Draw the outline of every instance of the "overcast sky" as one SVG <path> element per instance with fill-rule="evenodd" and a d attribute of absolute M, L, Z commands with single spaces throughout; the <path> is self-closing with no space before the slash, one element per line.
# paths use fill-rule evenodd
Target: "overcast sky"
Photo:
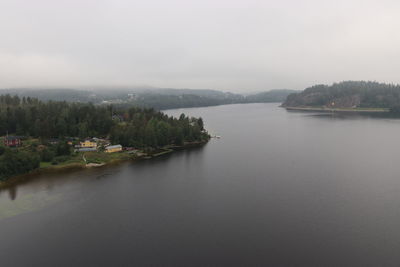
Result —
<path fill-rule="evenodd" d="M 299 89 L 318 83 L 328 84 L 336 81 L 349 80 L 374 80 L 400 84 L 400 1 L 314 0 L 265 0 L 261 1 L 251 0 L 140 0 L 0 0 L 0 88 L 15 87 L 59 87 L 136 86 L 147 85 L 157 87 L 192 88 L 208 88 L 239 92 L 284 88 Z"/>

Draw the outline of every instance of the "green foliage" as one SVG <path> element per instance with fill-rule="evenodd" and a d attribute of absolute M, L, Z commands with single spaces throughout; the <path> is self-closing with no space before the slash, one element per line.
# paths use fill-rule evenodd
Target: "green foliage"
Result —
<path fill-rule="evenodd" d="M 52 165 L 56 165 L 60 163 L 64 162 L 70 159 L 68 156 L 56 156 L 58 157 L 54 157 L 51 163 Z"/>
<path fill-rule="evenodd" d="M 45 103 L 35 99 L 27 98 L 24 102 L 15 96 L 4 95 L 0 97 L 0 135 L 4 135 L 7 132 L 22 135 L 44 138 L 50 138 L 68 136 L 79 136 L 84 137 L 108 134 L 113 125 L 112 114 L 109 107 L 101 107 L 90 104 L 85 104 L 49 101 Z"/>
<path fill-rule="evenodd" d="M 55 156 L 55 153 L 51 150 L 47 148 L 46 148 L 39 153 L 40 155 L 41 161 L 46 162 L 51 162 Z"/>
<path fill-rule="evenodd" d="M 39 167 L 40 165 L 40 158 L 38 154 L 24 151 L 20 151 L 13 149 L 6 149 L 4 153 L 0 158 L 0 180 L 5 180 L 9 177 L 14 176 L 20 174 L 26 173 Z"/>
<path fill-rule="evenodd" d="M 153 110 L 143 110 L 136 108 L 131 108 L 126 113 L 124 117 L 126 118 L 125 122 L 116 124 L 111 131 L 111 139 L 113 143 L 118 143 L 124 146 L 145 148 L 150 147 L 156 148 L 171 144 L 182 145 L 184 142 L 199 141 L 205 140 L 209 138 L 208 134 L 204 131 L 203 119 L 191 118 L 189 119 L 182 114 L 179 119 L 170 117 L 160 112 L 156 112 Z"/>
<path fill-rule="evenodd" d="M 64 141 L 59 143 L 58 143 L 56 147 L 56 155 L 59 156 L 67 156 L 71 154 L 71 148 L 66 141 Z"/>
<path fill-rule="evenodd" d="M 188 118 L 184 116 L 179 119 L 173 118 L 152 109 L 131 108 L 114 110 L 112 106 L 96 106 L 92 104 L 82 104 L 50 101 L 45 103 L 35 99 L 28 98 L 22 102 L 17 96 L 0 96 L 0 125 L 5 126 L 0 128 L 0 135 L 4 135 L 6 132 L 13 133 L 17 132 L 21 135 L 37 137 L 43 139 L 69 136 L 85 138 L 89 136 L 101 136 L 105 137 L 111 134 L 112 143 L 119 143 L 125 146 L 154 147 L 175 143 L 175 138 L 179 142 L 201 140 L 207 137 L 203 132 L 204 127 L 202 119 Z M 55 156 L 71 154 L 70 148 L 66 142 L 62 141 L 56 146 Z M 173 136 L 174 132 L 180 136 Z M 115 117 L 123 119 L 114 120 Z"/>

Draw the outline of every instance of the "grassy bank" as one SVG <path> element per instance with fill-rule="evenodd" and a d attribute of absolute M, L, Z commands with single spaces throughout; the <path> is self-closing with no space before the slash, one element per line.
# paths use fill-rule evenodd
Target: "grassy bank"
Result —
<path fill-rule="evenodd" d="M 208 140 L 207 141 L 186 143 L 181 146 L 166 146 L 162 148 L 155 149 L 144 151 L 139 151 L 136 153 L 131 153 L 126 151 L 113 153 L 97 152 L 93 152 L 77 153 L 68 160 L 53 166 L 50 162 L 41 162 L 40 167 L 28 173 L 12 177 L 11 177 L 5 181 L 0 181 L 0 190 L 30 179 L 34 179 L 36 175 L 44 173 L 60 172 L 68 170 L 76 170 L 94 167 L 101 167 L 124 161 L 132 161 L 153 158 L 174 152 L 174 151 L 187 149 L 193 147 L 198 147 L 206 144 Z M 86 161 L 85 163 L 84 157 Z"/>

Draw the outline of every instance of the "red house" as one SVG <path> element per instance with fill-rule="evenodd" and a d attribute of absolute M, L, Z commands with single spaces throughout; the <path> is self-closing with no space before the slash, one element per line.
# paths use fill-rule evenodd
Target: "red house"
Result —
<path fill-rule="evenodd" d="M 15 136 L 8 136 L 4 137 L 4 145 L 10 147 L 20 146 L 22 143 L 20 138 Z"/>

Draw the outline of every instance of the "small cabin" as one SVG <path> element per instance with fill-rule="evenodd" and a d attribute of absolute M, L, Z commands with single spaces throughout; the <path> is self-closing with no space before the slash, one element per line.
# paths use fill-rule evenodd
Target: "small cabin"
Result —
<path fill-rule="evenodd" d="M 97 148 L 97 143 L 93 140 L 86 140 L 82 142 L 80 142 L 80 147 L 83 148 Z"/>
<path fill-rule="evenodd" d="M 4 145 L 10 147 L 16 147 L 21 145 L 22 144 L 21 139 L 20 137 L 14 136 L 8 136 L 4 137 Z"/>
<path fill-rule="evenodd" d="M 117 152 L 122 151 L 122 146 L 120 145 L 112 145 L 114 146 L 109 146 L 105 147 L 105 152 L 108 153 L 113 153 Z"/>

